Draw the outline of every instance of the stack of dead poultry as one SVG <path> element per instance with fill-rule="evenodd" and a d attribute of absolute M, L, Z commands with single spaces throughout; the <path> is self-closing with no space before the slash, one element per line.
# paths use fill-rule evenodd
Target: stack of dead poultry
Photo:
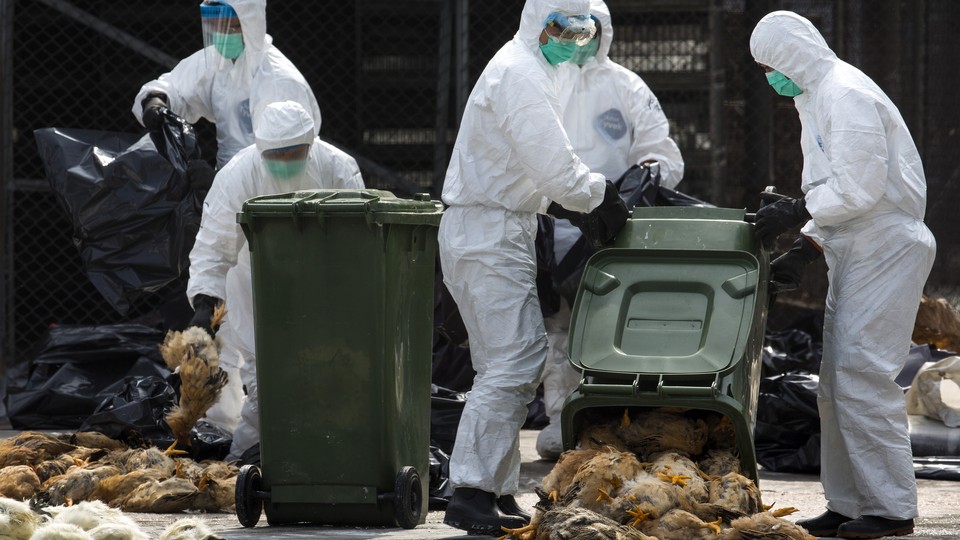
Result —
<path fill-rule="evenodd" d="M 191 459 L 177 456 L 187 453 L 175 447 L 189 447 L 191 429 L 218 398 L 221 389 L 226 383 L 226 374 L 219 366 L 219 341 L 200 327 L 191 327 L 182 332 L 169 332 L 160 349 L 169 368 L 179 373 L 182 382 L 179 403 L 165 417 L 177 441 L 165 451 L 149 446 L 142 440 L 128 444 L 96 432 L 85 432 L 60 436 L 26 431 L 10 439 L 0 441 L 0 496 L 20 500 L 31 499 L 44 506 L 68 505 L 88 500 L 99 501 L 126 511 L 164 513 L 194 510 L 212 512 L 233 511 L 237 468 L 222 461 L 195 462 Z M 226 312 L 222 305 L 213 313 L 212 327 L 220 326 Z"/>
<path fill-rule="evenodd" d="M 181 451 L 153 448 L 132 448 L 123 443 L 96 432 L 85 432 L 58 436 L 34 432 L 24 432 L 12 438 L 0 441 L 0 496 L 21 500 L 30 499 L 42 506 L 68 505 L 88 500 L 102 501 L 110 506 L 133 512 L 171 513 L 192 510 L 211 512 L 228 512 L 233 510 L 237 467 L 221 461 L 196 462 L 190 458 L 173 456 Z"/>
<path fill-rule="evenodd" d="M 791 508 L 771 509 L 762 504 L 760 491 L 752 480 L 742 475 L 732 425 L 720 414 L 667 409 L 627 409 L 619 419 L 591 422 L 580 432 L 578 449 L 563 453 L 554 468 L 543 480 L 535 515 L 529 526 L 506 531 L 505 540 L 588 540 L 592 539 L 651 540 L 688 540 L 707 539 L 730 540 L 815 540 L 806 531 L 782 518 L 796 510 Z"/>

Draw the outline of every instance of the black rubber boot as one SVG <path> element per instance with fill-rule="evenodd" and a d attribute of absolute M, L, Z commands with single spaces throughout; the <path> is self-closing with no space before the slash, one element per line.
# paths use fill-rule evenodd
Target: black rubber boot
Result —
<path fill-rule="evenodd" d="M 497 498 L 497 505 L 500 511 L 506 514 L 519 517 L 529 523 L 531 519 L 531 515 L 521 508 L 513 495 L 502 495 Z"/>
<path fill-rule="evenodd" d="M 502 513 L 497 507 L 495 494 L 474 488 L 456 488 L 446 509 L 444 523 L 453 527 L 464 530 L 473 535 L 500 536 L 504 534 L 503 527 L 510 528 L 520 528 L 527 524 L 525 520 L 519 517 Z"/>
<path fill-rule="evenodd" d="M 900 520 L 895 520 L 874 516 L 862 516 L 857 519 L 849 521 L 839 526 L 836 536 L 847 539 L 874 539 L 889 536 L 902 536 L 914 533 L 914 519 Z"/>
<path fill-rule="evenodd" d="M 806 529 L 811 535 L 819 537 L 836 537 L 839 526 L 855 519 L 832 511 L 828 510 L 817 517 L 805 520 L 798 520 L 796 524 Z"/>

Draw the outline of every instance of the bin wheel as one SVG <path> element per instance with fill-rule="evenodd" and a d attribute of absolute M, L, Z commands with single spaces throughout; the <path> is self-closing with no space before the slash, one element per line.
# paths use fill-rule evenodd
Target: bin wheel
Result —
<path fill-rule="evenodd" d="M 420 522 L 422 494 L 420 477 L 415 468 L 411 466 L 404 466 L 397 475 L 395 483 L 394 504 L 394 509 L 396 521 L 399 526 L 406 529 L 412 529 Z"/>
<path fill-rule="evenodd" d="M 263 500 L 259 497 L 257 492 L 261 490 L 262 478 L 260 470 L 257 466 L 248 464 L 241 467 L 236 481 L 235 496 L 236 513 L 240 524 L 246 527 L 254 527 L 259 521 L 263 506 Z"/>

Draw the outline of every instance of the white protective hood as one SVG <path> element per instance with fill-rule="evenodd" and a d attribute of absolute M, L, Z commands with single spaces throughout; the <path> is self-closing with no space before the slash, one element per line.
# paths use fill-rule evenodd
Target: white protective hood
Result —
<path fill-rule="evenodd" d="M 804 157 L 802 184 L 808 210 L 815 221 L 803 230 L 821 244 L 839 227 L 876 213 L 901 212 L 913 219 L 922 220 L 925 212 L 926 186 L 919 154 L 898 109 L 875 83 L 858 69 L 837 58 L 810 21 L 792 12 L 778 11 L 767 15 L 757 24 L 750 41 L 751 51 L 757 62 L 774 68 L 795 82 L 804 92 L 795 99 L 803 130 L 801 141 Z"/>

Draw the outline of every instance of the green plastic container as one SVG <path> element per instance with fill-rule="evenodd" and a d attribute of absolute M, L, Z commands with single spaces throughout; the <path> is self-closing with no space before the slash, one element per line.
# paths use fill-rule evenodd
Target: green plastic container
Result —
<path fill-rule="evenodd" d="M 237 514 L 244 525 L 253 526 L 259 518 L 261 500 L 269 524 L 308 523 L 403 526 L 409 529 L 426 520 L 428 499 L 431 357 L 436 237 L 443 206 L 423 194 L 410 201 L 379 190 L 315 190 L 248 199 L 237 218 L 250 242 L 261 428 L 261 468 L 242 470 L 237 483 Z"/>
<path fill-rule="evenodd" d="M 570 362 L 585 375 L 579 388 L 566 400 L 562 415 L 564 449 L 573 448 L 588 410 L 604 407 L 622 411 L 624 407 L 678 407 L 720 412 L 733 423 L 743 474 L 758 481 L 753 435 L 760 379 L 761 355 L 766 320 L 769 257 L 754 238 L 753 225 L 746 222 L 744 210 L 691 207 L 637 208 L 611 249 L 600 250 L 588 261 L 573 309 L 569 340 Z"/>

